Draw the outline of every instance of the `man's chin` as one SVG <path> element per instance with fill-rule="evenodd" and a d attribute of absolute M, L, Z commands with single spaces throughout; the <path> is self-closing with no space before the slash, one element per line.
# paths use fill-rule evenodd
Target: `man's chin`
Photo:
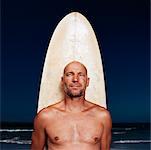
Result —
<path fill-rule="evenodd" d="M 77 98 L 82 96 L 83 95 L 82 92 L 71 92 L 66 94 L 68 95 L 68 96 L 72 98 Z"/>
<path fill-rule="evenodd" d="M 72 98 L 77 98 L 82 96 L 82 94 L 74 94 L 70 96 L 72 96 Z"/>

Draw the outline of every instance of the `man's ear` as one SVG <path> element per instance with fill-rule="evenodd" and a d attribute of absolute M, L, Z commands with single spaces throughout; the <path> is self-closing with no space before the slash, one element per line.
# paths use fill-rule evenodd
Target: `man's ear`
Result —
<path fill-rule="evenodd" d="M 63 75 L 61 78 L 61 83 L 60 81 L 61 85 L 62 86 L 64 81 L 63 80 Z"/>
<path fill-rule="evenodd" d="M 87 78 L 87 86 L 86 84 L 87 88 L 89 86 L 90 78 Z"/>

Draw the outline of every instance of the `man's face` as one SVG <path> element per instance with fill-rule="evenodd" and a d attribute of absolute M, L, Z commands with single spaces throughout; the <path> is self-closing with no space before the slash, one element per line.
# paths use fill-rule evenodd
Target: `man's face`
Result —
<path fill-rule="evenodd" d="M 89 82 L 89 78 L 87 76 L 87 71 L 85 67 L 81 63 L 77 62 L 73 62 L 69 64 L 65 67 L 63 78 L 62 76 L 62 82 L 64 90 L 64 91 L 68 96 L 73 98 L 74 97 L 78 97 L 85 96 L 85 92 L 87 85 L 88 87 Z"/>

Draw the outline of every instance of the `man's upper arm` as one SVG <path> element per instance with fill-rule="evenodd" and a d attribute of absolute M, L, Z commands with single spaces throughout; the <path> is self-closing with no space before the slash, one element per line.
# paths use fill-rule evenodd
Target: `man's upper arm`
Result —
<path fill-rule="evenodd" d="M 42 150 L 44 148 L 45 144 L 45 137 L 46 139 L 45 134 L 45 120 L 44 122 L 45 118 L 44 115 L 42 113 L 38 114 L 35 118 L 34 123 L 34 130 L 32 134 L 32 144 L 31 149 L 34 150 Z"/>
<path fill-rule="evenodd" d="M 101 150 L 110 150 L 111 139 L 111 135 L 112 123 L 110 113 L 106 110 L 103 115 L 102 119 L 103 125 L 103 132 L 101 140 Z"/>

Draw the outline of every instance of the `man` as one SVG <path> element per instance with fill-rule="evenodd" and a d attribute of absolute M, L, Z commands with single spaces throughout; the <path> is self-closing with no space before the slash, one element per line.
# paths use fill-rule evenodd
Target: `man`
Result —
<path fill-rule="evenodd" d="M 111 129 L 112 127 L 111 122 L 111 118 L 109 113 L 106 109 L 102 107 L 85 100 L 85 94 L 86 88 L 89 84 L 89 79 L 87 75 L 87 70 L 85 66 L 79 62 L 73 61 L 65 67 L 63 76 L 61 81 L 65 96 L 63 100 L 40 111 L 37 115 L 34 122 L 34 130 L 32 136 L 32 150 L 43 150 L 46 145 L 49 150 L 110 150 L 111 134 Z"/>

